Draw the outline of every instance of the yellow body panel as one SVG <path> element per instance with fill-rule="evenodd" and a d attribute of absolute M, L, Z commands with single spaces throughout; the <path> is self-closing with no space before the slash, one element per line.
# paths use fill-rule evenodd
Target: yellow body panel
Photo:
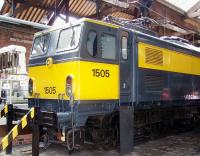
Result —
<path fill-rule="evenodd" d="M 109 100 L 114 99 L 119 99 L 119 65 L 110 64 L 100 63 L 84 62 L 80 62 L 79 71 L 80 71 L 79 80 L 79 95 L 80 93 L 79 98 L 81 100 L 87 100 L 94 99 L 92 100 L 107 99 Z M 109 77 L 94 77 L 92 70 L 94 69 L 107 70 L 109 70 Z"/>
<path fill-rule="evenodd" d="M 73 91 L 75 100 L 96 100 L 119 99 L 119 66 L 114 64 L 109 64 L 92 62 L 82 61 L 69 61 L 71 62 L 66 62 L 54 64 L 50 67 L 46 66 L 47 65 L 30 67 L 29 70 L 29 75 L 33 80 L 33 98 L 35 93 L 40 93 L 39 98 L 46 99 L 58 99 L 58 94 L 65 94 L 64 99 L 69 99 L 66 95 L 66 77 L 70 74 L 73 78 Z M 95 77 L 92 69 L 109 70 L 110 77 Z M 44 87 L 56 87 L 56 94 L 45 94 Z"/>
<path fill-rule="evenodd" d="M 182 53 L 164 48 L 162 48 L 148 44 L 140 42 L 138 45 L 138 55 L 139 59 L 138 63 L 139 67 L 144 68 L 159 70 L 167 71 L 172 72 L 183 73 L 185 74 L 200 75 L 200 57 L 194 56 L 187 54 Z M 145 61 L 145 50 L 147 47 L 161 51 L 162 51 L 163 55 L 163 65 L 158 65 L 150 64 Z"/>

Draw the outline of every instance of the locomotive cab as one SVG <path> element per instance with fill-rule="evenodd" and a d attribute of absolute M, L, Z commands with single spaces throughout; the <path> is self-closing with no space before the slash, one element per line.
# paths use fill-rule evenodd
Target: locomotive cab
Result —
<path fill-rule="evenodd" d="M 59 112 L 67 111 L 67 106 L 65 102 L 69 103 L 70 97 L 69 93 L 73 94 L 73 97 L 76 104 L 105 103 L 112 101 L 118 102 L 119 96 L 119 50 L 120 46 L 118 43 L 118 35 L 119 35 L 117 27 L 110 24 L 102 23 L 94 23 L 98 21 L 86 19 L 68 25 L 66 28 L 45 31 L 36 35 L 34 41 L 29 64 L 30 85 L 29 90 L 30 95 L 29 104 L 30 106 L 37 105 L 44 109 L 48 107 L 48 110 Z M 71 89 L 69 86 L 68 81 L 71 81 Z"/>
<path fill-rule="evenodd" d="M 74 62 L 80 55 L 80 39 L 82 27 L 81 23 L 76 24 L 68 26 L 63 29 L 57 29 L 44 31 L 35 35 L 35 37 L 29 62 L 29 74 L 30 78 L 29 85 L 29 92 L 30 96 L 29 101 L 29 106 L 35 105 L 40 107 L 42 110 L 44 109 L 56 112 L 63 112 L 67 109 L 66 105 L 61 106 L 61 101 L 64 102 L 64 100 L 69 100 L 69 98 L 66 94 L 70 92 L 67 89 L 67 81 L 68 77 L 75 75 L 75 72 L 77 72 L 77 63 Z M 65 62 L 70 62 L 69 64 Z M 58 100 L 59 104 L 57 105 Z M 70 61 L 73 59 L 74 61 Z"/>

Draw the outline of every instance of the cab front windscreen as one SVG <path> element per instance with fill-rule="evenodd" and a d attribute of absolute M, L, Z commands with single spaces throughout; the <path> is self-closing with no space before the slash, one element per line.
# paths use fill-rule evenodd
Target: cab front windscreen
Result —
<path fill-rule="evenodd" d="M 58 52 L 63 51 L 67 51 L 75 49 L 78 46 L 81 32 L 81 26 L 79 25 L 77 26 L 72 26 L 65 29 L 61 30 L 59 37 L 58 43 L 57 46 L 57 50 Z"/>
<path fill-rule="evenodd" d="M 55 36 L 56 35 L 52 35 L 53 33 L 55 34 L 55 32 L 52 32 L 39 36 L 37 36 L 34 40 L 34 42 L 31 55 L 42 55 L 48 53 L 48 50 L 50 46 L 55 45 L 55 46 L 53 49 L 55 49 L 56 52 L 63 52 L 63 51 L 67 52 L 71 50 L 75 49 L 78 47 L 81 31 L 81 26 L 79 25 L 75 26 L 71 26 L 64 29 L 62 29 L 56 32 L 58 34 L 56 38 Z M 52 36 L 54 37 L 50 37 Z M 52 47 L 50 48 L 52 49 Z"/>
<path fill-rule="evenodd" d="M 49 45 L 50 39 L 50 35 L 48 34 L 40 36 L 39 36 L 34 39 L 34 42 L 31 55 L 41 55 L 47 53 Z"/>

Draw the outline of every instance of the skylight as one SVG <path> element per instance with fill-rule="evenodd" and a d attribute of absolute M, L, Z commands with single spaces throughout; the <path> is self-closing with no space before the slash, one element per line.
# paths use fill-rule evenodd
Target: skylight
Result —
<path fill-rule="evenodd" d="M 194 6 L 196 5 L 194 4 L 198 4 L 196 3 L 200 1 L 200 0 L 164 0 L 179 8 L 185 12 L 187 12 Z"/>
<path fill-rule="evenodd" d="M 0 12 L 4 4 L 4 0 L 0 0 Z"/>
<path fill-rule="evenodd" d="M 62 14 L 60 15 L 61 17 L 58 16 L 53 24 L 54 27 L 59 27 L 66 24 L 66 21 L 64 20 L 66 18 L 66 16 Z M 69 22 L 71 22 L 77 19 L 73 17 L 69 17 Z M 61 18 L 62 17 L 62 18 Z"/>

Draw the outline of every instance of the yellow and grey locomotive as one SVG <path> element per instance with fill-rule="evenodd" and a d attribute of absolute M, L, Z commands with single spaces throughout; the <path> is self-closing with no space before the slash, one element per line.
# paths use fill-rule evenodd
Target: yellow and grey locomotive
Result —
<path fill-rule="evenodd" d="M 183 41 L 176 43 L 170 41 L 166 38 L 159 38 L 155 36 L 146 34 L 136 29 L 129 29 L 125 27 L 105 22 L 85 18 L 69 24 L 64 27 L 36 33 L 29 63 L 29 91 L 30 95 L 29 100 L 29 107 L 38 106 L 41 110 L 55 112 L 57 115 L 57 127 L 53 130 L 46 127 L 41 127 L 41 133 L 50 135 L 59 140 L 66 142 L 69 150 L 72 150 L 77 140 L 86 140 L 110 142 L 111 140 L 115 145 L 119 140 L 119 129 L 123 130 L 132 125 L 133 119 L 126 121 L 126 116 L 132 116 L 125 111 L 122 106 L 128 106 L 129 112 L 133 112 L 132 108 L 134 107 L 134 127 L 139 129 L 142 127 L 150 127 L 150 125 L 159 125 L 164 122 L 166 123 L 184 116 L 176 112 L 184 106 L 184 113 L 194 116 L 198 107 L 191 109 L 194 113 L 188 112 L 185 108 L 197 105 L 200 98 L 200 55 L 198 50 Z M 131 137 L 128 135 L 120 136 L 120 141 Z M 119 120 L 119 111 L 121 106 L 122 108 Z M 130 133 L 133 132 L 126 130 Z"/>

